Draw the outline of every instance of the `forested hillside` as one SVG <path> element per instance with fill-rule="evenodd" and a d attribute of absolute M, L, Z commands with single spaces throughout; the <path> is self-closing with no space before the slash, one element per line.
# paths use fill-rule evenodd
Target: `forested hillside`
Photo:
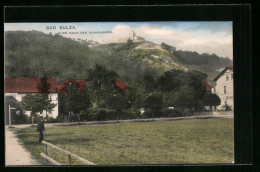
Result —
<path fill-rule="evenodd" d="M 124 61 L 116 56 L 112 56 L 104 52 L 95 51 L 88 48 L 87 44 L 79 42 L 57 35 L 46 34 L 36 31 L 25 32 L 23 31 L 18 31 L 14 32 L 5 32 L 5 77 L 43 77 L 43 76 L 56 78 L 60 81 L 67 79 L 85 79 L 87 76 L 87 71 L 92 68 L 97 64 L 102 65 L 108 68 L 117 71 L 120 76 L 130 74 L 135 71 L 136 71 L 130 63 Z"/>
<path fill-rule="evenodd" d="M 41 32 L 35 31 L 23 32 L 25 31 L 11 31 L 5 33 L 5 77 L 43 77 L 43 76 L 56 78 L 60 81 L 67 79 L 87 79 L 87 70 L 94 68 L 95 64 L 101 65 L 110 70 L 114 70 L 118 75 L 120 79 L 134 79 L 140 76 L 142 76 L 146 69 L 152 71 L 153 69 L 145 62 L 138 61 L 139 54 L 132 54 L 132 48 L 136 45 L 125 43 L 114 46 L 113 47 L 114 52 L 108 51 L 102 46 L 103 51 L 94 50 L 89 48 L 87 43 L 80 42 L 57 35 L 45 34 Z M 165 70 L 159 72 L 161 75 Z M 158 72 L 154 71 L 153 74 L 157 74 Z"/>
<path fill-rule="evenodd" d="M 96 46 L 90 48 L 87 42 L 81 42 L 67 38 L 58 35 L 46 34 L 36 31 L 9 31 L 5 33 L 5 77 L 53 77 L 61 81 L 65 79 L 86 79 L 88 70 L 93 68 L 96 64 L 104 66 L 109 70 L 114 70 L 118 75 L 120 79 L 129 80 L 138 78 L 148 73 L 157 78 L 165 72 L 173 69 L 186 71 L 193 70 L 198 70 L 207 74 L 209 83 L 218 74 L 218 70 L 227 66 L 232 65 L 232 61 L 227 58 L 221 58 L 214 54 L 198 54 L 197 52 L 183 51 L 176 51 L 175 47 L 163 43 L 159 45 L 148 41 L 136 42 L 129 41 L 125 43 L 113 43 Z"/>

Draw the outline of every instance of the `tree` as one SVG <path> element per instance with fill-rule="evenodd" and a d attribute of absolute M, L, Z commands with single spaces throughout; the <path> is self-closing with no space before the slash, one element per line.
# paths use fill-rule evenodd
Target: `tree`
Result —
<path fill-rule="evenodd" d="M 195 91 L 192 87 L 185 85 L 186 86 L 182 86 L 177 90 L 173 96 L 174 96 L 174 106 L 175 106 L 180 109 L 186 114 L 192 111 L 194 111 L 195 106 L 198 102 L 200 98 L 196 96 L 196 92 Z"/>
<path fill-rule="evenodd" d="M 84 93 L 79 93 L 77 88 L 75 84 L 69 84 L 67 88 L 68 92 L 65 99 L 65 107 L 68 112 L 79 113 L 80 113 L 80 111 L 87 109 L 89 106 L 90 108 L 90 100 L 88 96 L 87 95 L 86 91 L 84 89 Z"/>
<path fill-rule="evenodd" d="M 90 97 L 93 108 L 108 108 L 108 104 L 109 100 L 118 90 L 114 88 L 114 86 L 112 82 L 114 79 L 115 81 L 118 76 L 117 73 L 111 70 L 108 70 L 103 66 L 96 64 L 95 68 L 88 71 L 88 78 L 92 79 L 92 81 L 88 83 L 87 84 L 87 90 L 88 94 Z"/>
<path fill-rule="evenodd" d="M 49 111 L 53 109 L 56 105 L 56 104 L 51 103 L 51 101 L 46 94 L 42 94 L 38 93 L 40 94 L 27 94 L 23 97 L 21 102 L 23 106 L 23 109 L 27 111 L 31 111 L 33 116 L 35 116 L 37 112 L 42 112 L 40 111 L 46 110 L 46 115 L 48 110 Z"/>
<path fill-rule="evenodd" d="M 144 108 L 150 109 L 153 117 L 153 121 L 154 120 L 154 116 L 158 116 L 158 113 L 160 113 L 163 107 L 163 102 L 159 97 L 151 95 L 152 96 L 147 97 L 144 103 Z"/>
<path fill-rule="evenodd" d="M 129 108 L 130 106 L 130 105 L 129 101 L 128 101 L 126 96 L 123 94 L 116 94 L 110 98 L 110 102 L 109 104 L 111 108 L 116 110 L 117 114 L 117 121 L 118 121 L 120 113 L 122 113 L 123 110 Z"/>
<path fill-rule="evenodd" d="M 176 51 L 176 47 L 171 46 L 163 42 L 162 44 L 161 42 L 161 47 L 166 50 L 170 52 L 171 53 L 175 52 Z"/>
<path fill-rule="evenodd" d="M 163 75 L 159 77 L 158 82 L 159 89 L 164 92 L 170 92 L 175 90 L 179 87 L 181 83 L 180 82 L 180 77 L 178 77 L 182 74 L 184 74 L 184 72 L 179 70 L 172 70 L 170 71 L 166 71 Z"/>
<path fill-rule="evenodd" d="M 52 110 L 56 105 L 56 104 L 51 103 L 51 101 L 49 97 L 49 90 L 51 87 L 49 82 L 48 84 L 48 78 L 44 76 L 44 77 L 40 79 L 40 81 L 37 86 L 38 91 L 42 94 L 39 95 L 39 97 L 41 100 L 42 105 L 43 109 L 41 109 L 41 111 L 44 110 L 46 111 L 46 118 L 48 118 L 48 113 L 47 115 L 48 110 Z"/>
<path fill-rule="evenodd" d="M 189 71 L 189 72 L 181 74 L 179 78 L 182 86 L 186 85 L 191 87 L 193 88 L 195 92 L 193 93 L 198 97 L 204 98 L 203 97 L 205 96 L 206 92 L 205 86 L 204 83 L 206 81 L 207 75 L 201 72 L 197 71 Z"/>
<path fill-rule="evenodd" d="M 209 107 L 214 106 L 219 106 L 221 102 L 220 97 L 219 99 L 218 95 L 214 94 L 206 94 L 203 100 L 204 107 L 205 106 L 211 106 Z"/>
<path fill-rule="evenodd" d="M 49 89 L 51 88 L 50 83 L 48 83 L 48 77 L 47 79 L 44 75 L 44 77 L 40 79 L 40 81 L 37 86 L 37 90 L 38 89 L 40 93 L 49 93 Z"/>
<path fill-rule="evenodd" d="M 143 81 L 145 85 L 146 90 L 148 91 L 152 91 L 156 88 L 157 84 L 156 86 L 156 81 L 154 77 L 150 74 L 149 73 L 145 73 L 143 79 Z"/>

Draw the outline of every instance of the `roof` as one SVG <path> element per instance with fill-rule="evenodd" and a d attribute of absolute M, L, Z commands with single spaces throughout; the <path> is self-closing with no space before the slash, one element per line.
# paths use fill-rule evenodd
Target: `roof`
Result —
<path fill-rule="evenodd" d="M 131 87 L 129 86 L 121 80 L 114 80 L 113 83 L 115 87 L 120 89 L 120 90 L 124 91 L 128 89 L 131 89 Z"/>
<path fill-rule="evenodd" d="M 233 73 L 233 66 L 229 66 L 231 67 L 225 67 L 225 69 L 221 70 L 223 71 L 219 73 L 219 75 L 212 81 L 217 81 L 227 70 L 231 70 Z"/>
<path fill-rule="evenodd" d="M 5 93 L 41 93 L 41 90 L 38 89 L 38 87 L 41 82 L 41 78 L 5 78 Z M 56 78 L 47 78 L 47 83 L 51 84 L 50 85 L 50 89 L 47 91 L 50 93 L 67 93 L 67 85 L 71 83 L 76 85 L 77 88 L 80 93 L 84 93 L 84 83 L 86 82 L 93 81 L 89 79 L 79 80 L 64 80 L 61 84 L 57 85 L 57 81 Z M 120 90 L 124 91 L 131 88 L 121 80 L 114 80 L 112 82 L 115 87 L 120 89 Z"/>
<path fill-rule="evenodd" d="M 207 90 L 211 90 L 211 86 L 207 83 L 209 82 L 204 82 L 205 89 Z"/>
<path fill-rule="evenodd" d="M 64 80 L 62 83 L 57 86 L 57 91 L 60 93 L 67 93 L 67 85 L 71 83 L 74 84 L 76 84 L 77 88 L 80 93 L 83 93 L 84 91 L 84 83 L 87 82 L 92 81 L 90 80 Z"/>
<path fill-rule="evenodd" d="M 5 78 L 5 93 L 39 93 L 42 91 L 37 88 L 41 81 L 41 78 Z M 50 89 L 48 90 L 50 93 L 54 93 L 56 92 L 57 82 L 56 78 L 47 78 L 47 83 L 51 84 L 50 85 Z"/>
<path fill-rule="evenodd" d="M 77 88 L 80 93 L 83 93 L 84 91 L 84 84 L 85 82 L 89 82 L 93 80 L 87 79 L 85 80 L 64 80 L 61 84 L 57 86 L 57 91 L 60 93 L 67 93 L 67 85 L 71 83 L 74 84 L 76 84 Z M 112 82 L 114 86 L 114 87 L 118 88 L 123 91 L 127 90 L 128 89 L 132 89 L 129 86 L 122 81 L 120 80 L 116 80 L 112 81 Z"/>

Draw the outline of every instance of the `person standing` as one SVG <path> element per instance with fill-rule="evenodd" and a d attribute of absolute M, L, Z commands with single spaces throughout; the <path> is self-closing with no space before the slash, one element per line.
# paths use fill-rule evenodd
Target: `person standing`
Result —
<path fill-rule="evenodd" d="M 43 139 L 44 141 L 44 134 L 45 128 L 43 118 L 41 118 L 39 122 L 37 127 L 37 131 L 40 132 L 39 141 L 40 144 Z"/>

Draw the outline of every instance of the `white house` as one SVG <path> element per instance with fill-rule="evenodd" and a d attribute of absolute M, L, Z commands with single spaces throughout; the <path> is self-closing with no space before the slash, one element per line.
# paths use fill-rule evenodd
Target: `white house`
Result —
<path fill-rule="evenodd" d="M 5 78 L 5 96 L 13 96 L 14 98 L 20 102 L 25 95 L 29 93 L 36 94 L 41 94 L 38 88 L 36 87 L 38 86 L 40 82 L 40 78 Z M 58 116 L 58 99 L 57 86 L 57 82 L 56 78 L 48 78 L 47 81 L 50 85 L 49 94 L 48 96 L 51 101 L 51 103 L 57 104 L 56 105 L 52 110 L 47 112 L 48 116 L 55 118 Z M 42 116 L 46 116 L 46 112 L 45 110 L 41 112 L 39 112 Z M 30 111 L 25 111 L 25 114 L 30 115 Z"/>
<path fill-rule="evenodd" d="M 233 112 L 234 108 L 234 104 L 233 85 L 233 66 L 229 67 L 227 67 L 213 80 L 216 81 L 216 85 L 211 88 L 211 90 L 213 94 L 217 94 L 221 100 L 221 104 L 215 108 L 217 109 L 215 110 L 228 110 L 229 106 Z"/>

